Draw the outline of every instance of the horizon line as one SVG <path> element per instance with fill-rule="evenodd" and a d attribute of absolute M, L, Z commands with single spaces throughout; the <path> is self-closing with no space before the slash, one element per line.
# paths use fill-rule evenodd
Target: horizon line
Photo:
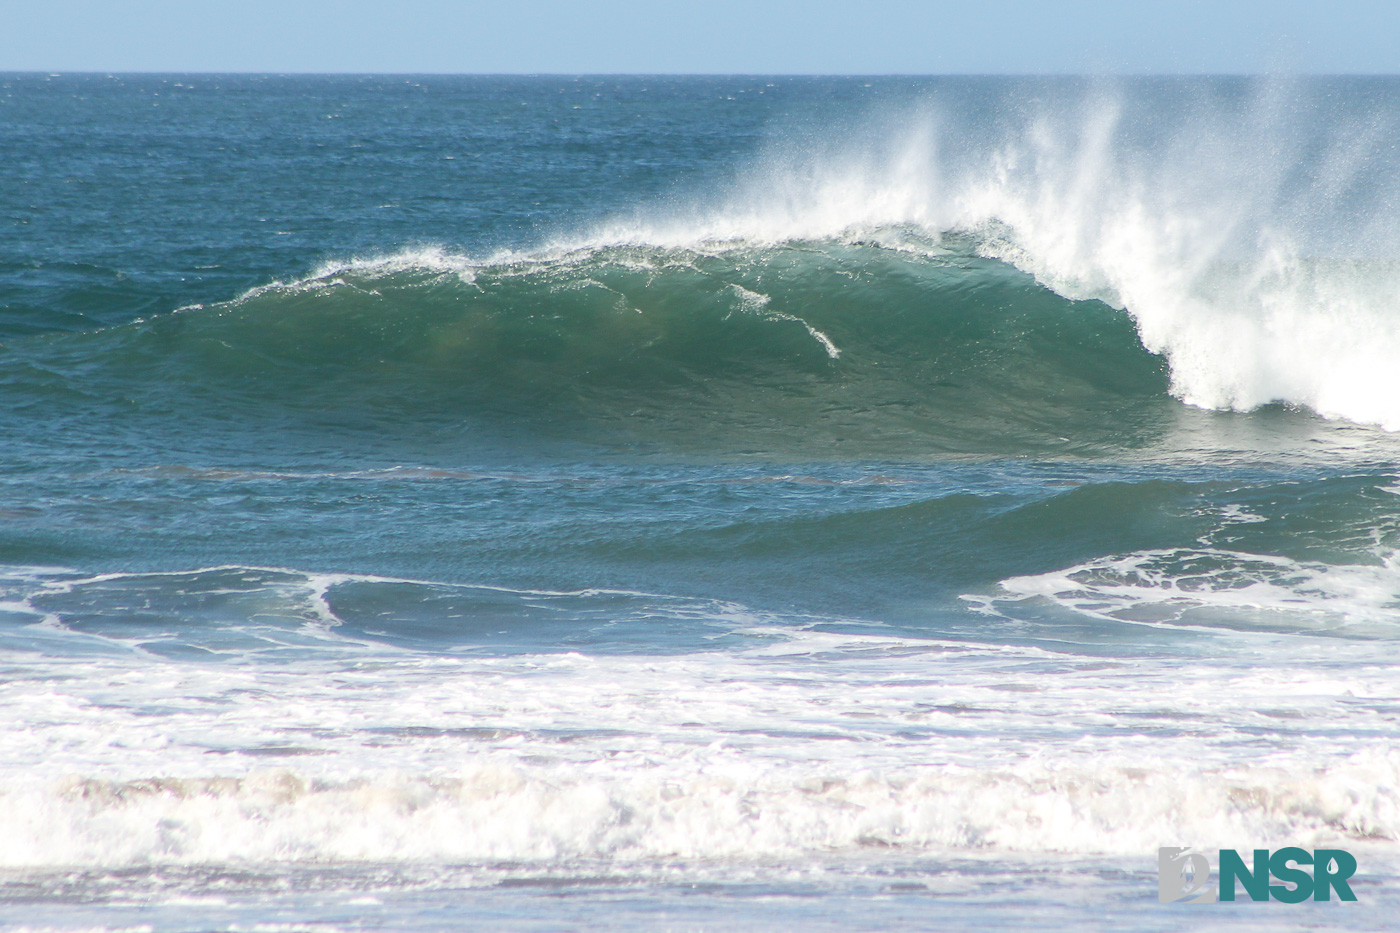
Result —
<path fill-rule="evenodd" d="M 210 70 L 46 69 L 7 69 L 0 66 L 0 75 L 53 77 L 76 76 L 186 76 L 191 75 L 269 77 L 313 76 L 368 77 L 538 77 L 569 78 L 592 77 L 681 78 L 686 77 L 731 78 L 934 78 L 961 77 L 994 78 L 1187 78 L 1232 77 L 1252 78 L 1271 77 L 1301 78 L 1308 77 L 1400 77 L 1400 70 L 1379 72 L 1351 71 L 1241 71 L 1113 72 L 1109 71 L 983 72 L 764 72 L 760 71 L 726 72 L 685 71 L 671 72 L 632 71 L 558 71 L 495 71 L 491 72 L 411 71 Z"/>

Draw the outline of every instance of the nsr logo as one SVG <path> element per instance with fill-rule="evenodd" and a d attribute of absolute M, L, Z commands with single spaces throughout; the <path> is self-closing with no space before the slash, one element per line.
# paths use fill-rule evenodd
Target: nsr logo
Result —
<path fill-rule="evenodd" d="M 1237 881 L 1252 901 L 1265 901 L 1271 898 L 1287 903 L 1299 903 L 1306 900 L 1329 901 L 1333 890 L 1341 901 L 1357 900 L 1348 883 L 1357 868 L 1356 859 L 1348 852 L 1337 849 L 1319 849 L 1312 853 L 1297 847 L 1282 848 L 1271 853 L 1266 849 L 1254 849 L 1252 870 L 1235 849 L 1222 849 L 1219 853 L 1219 888 L 1210 887 L 1210 865 L 1205 855 L 1190 852 L 1189 847 L 1159 847 L 1159 902 L 1211 903 L 1236 900 Z M 1313 866 L 1312 875 L 1298 866 Z M 1270 875 L 1282 883 L 1270 884 Z"/>

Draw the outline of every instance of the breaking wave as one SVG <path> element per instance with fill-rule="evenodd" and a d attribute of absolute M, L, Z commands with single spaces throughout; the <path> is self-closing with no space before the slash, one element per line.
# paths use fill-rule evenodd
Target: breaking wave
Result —
<path fill-rule="evenodd" d="M 100 405 L 117 396 L 148 412 L 179 407 L 188 419 L 243 411 L 310 413 L 371 430 L 406 422 L 464 424 L 482 432 L 519 427 L 591 441 L 691 448 L 880 451 L 999 450 L 1007 445 L 1058 448 L 1117 441 L 1170 406 L 1161 362 L 1141 347 L 1129 320 L 1100 302 L 1070 303 L 1002 262 L 977 256 L 971 247 L 926 242 L 919 251 L 830 239 L 765 247 L 744 244 L 712 247 L 602 246 L 478 263 L 432 251 L 326 268 L 305 281 L 267 286 L 224 305 L 194 308 L 94 333 L 51 337 L 38 351 L 42 367 L 28 376 L 30 388 L 49 395 L 77 388 Z"/>
<path fill-rule="evenodd" d="M 1202 409 L 1251 411 L 1270 404 L 1400 430 L 1400 240 L 1392 223 L 1399 198 L 1394 103 L 1362 87 L 1338 110 L 1323 84 L 1238 83 L 1093 86 L 1053 82 L 959 104 L 953 91 L 834 133 L 789 136 L 713 195 L 653 206 L 530 250 L 471 258 L 437 247 L 327 264 L 305 279 L 259 287 L 234 300 L 85 334 L 12 343 L 8 383 L 48 399 L 125 400 L 148 412 L 184 405 L 186 416 L 228 418 L 230 406 L 306 414 L 350 428 L 436 423 L 564 436 L 602 445 L 790 454 L 1069 451 L 1142 446 L 1182 417 L 1177 400 Z"/>
<path fill-rule="evenodd" d="M 630 772 L 602 766 L 552 769 L 499 753 L 442 774 L 391 773 L 335 779 L 287 768 L 262 770 L 242 777 L 111 779 L 70 777 L 50 787 L 0 789 L 6 845 L 0 855 L 0 867 L 438 860 L 475 863 L 610 860 L 765 858 L 892 849 L 1141 854 L 1172 833 L 1223 846 L 1238 838 L 1317 844 L 1364 838 L 1391 840 L 1396 834 L 1396 755 L 1375 753 L 1334 761 L 1320 769 L 1215 772 L 1186 765 L 1150 770 L 1128 757 L 1065 768 L 1034 764 L 1008 768 L 945 766 L 889 772 L 833 767 L 780 768 L 769 762 L 695 759 L 648 766 L 639 760 Z"/>

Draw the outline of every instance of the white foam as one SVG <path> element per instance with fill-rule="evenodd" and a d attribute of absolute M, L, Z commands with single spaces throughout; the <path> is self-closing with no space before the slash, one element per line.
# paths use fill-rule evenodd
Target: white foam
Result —
<path fill-rule="evenodd" d="M 1078 763 L 1035 761 L 1013 767 L 934 766 L 899 770 L 794 766 L 751 760 L 719 751 L 693 753 L 690 761 L 657 761 L 657 755 L 633 753 L 571 768 L 541 766 L 501 751 L 432 775 L 390 771 L 330 778 L 291 768 L 215 777 L 114 780 L 74 776 L 47 786 L 7 787 L 3 793 L 4 867 L 298 861 L 553 861 L 579 858 L 624 860 L 792 857 L 871 847 L 1142 854 L 1173 838 L 1220 846 L 1270 839 L 1305 845 L 1363 836 L 1393 838 L 1400 829 L 1394 787 L 1400 775 L 1400 756 L 1364 752 L 1323 767 L 1212 772 L 1182 764 L 1159 765 L 1133 754 Z"/>
<path fill-rule="evenodd" d="M 733 283 L 730 288 L 738 297 L 740 310 L 746 313 L 758 315 L 768 320 L 793 322 L 802 325 L 813 339 L 821 345 L 831 360 L 840 359 L 841 351 L 825 333 L 817 329 L 805 320 L 795 315 L 767 310 L 767 306 L 771 300 L 769 296 L 755 292 Z"/>
<path fill-rule="evenodd" d="M 1234 628 L 1239 630 L 1337 632 L 1349 634 L 1393 637 L 1400 628 L 1400 555 L 1387 554 L 1376 564 L 1333 565 L 1302 562 L 1283 557 L 1240 553 L 1214 547 L 1144 551 L 1098 559 L 1058 571 L 1003 580 L 994 598 L 964 597 L 996 613 L 1016 614 L 1015 603 L 1026 599 L 1056 605 L 1079 615 L 1111 622 Z"/>
<path fill-rule="evenodd" d="M 365 861 L 552 862 L 580 859 L 635 862 L 813 857 L 881 851 L 1144 853 L 1164 844 L 1369 843 L 1393 849 L 1400 836 L 1400 736 L 1388 711 L 1400 697 L 1396 666 L 1368 644 L 1340 642 L 1320 656 L 1305 639 L 1278 643 L 1266 663 L 1086 659 L 1040 649 L 868 636 L 791 633 L 763 649 L 666 657 L 529 656 L 455 659 L 397 654 L 282 665 L 212 665 L 126 657 L 53 661 L 25 656 L 0 689 L 0 867 Z"/>

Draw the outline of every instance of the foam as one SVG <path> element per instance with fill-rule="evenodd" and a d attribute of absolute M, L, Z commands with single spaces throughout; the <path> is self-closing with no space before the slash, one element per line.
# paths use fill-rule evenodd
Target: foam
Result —
<path fill-rule="evenodd" d="M 963 597 L 991 612 L 1019 614 L 1016 603 L 1028 600 L 1041 609 L 1048 603 L 1082 616 L 1118 623 L 1232 628 L 1249 631 L 1320 632 L 1392 638 L 1400 631 L 1400 555 L 1385 553 L 1377 564 L 1330 565 L 1212 548 L 1146 550 L 1121 556 L 1101 558 L 1050 573 L 1002 580 L 995 598 Z"/>
<path fill-rule="evenodd" d="M 49 658 L 0 651 L 0 866 L 8 868 L 352 861 L 552 864 L 580 859 L 642 864 L 675 858 L 735 862 L 903 852 L 1141 854 L 1161 845 L 1367 844 L 1393 850 L 1400 835 L 1400 759 L 1392 710 L 1400 679 L 1382 643 L 1259 636 L 1242 655 L 1105 659 L 1029 647 L 754 627 L 748 648 L 663 656 L 530 655 L 451 657 L 388 651 L 326 652 L 280 664 L 219 664 L 127 655 Z"/>
<path fill-rule="evenodd" d="M 457 768 L 429 775 L 397 772 L 328 778 L 290 768 L 219 777 L 118 780 L 75 776 L 47 785 L 4 788 L 2 867 L 348 861 L 547 862 L 566 860 L 763 859 L 865 849 L 948 850 L 1141 854 L 1172 838 L 1225 847 L 1244 839 L 1306 845 L 1359 837 L 1394 839 L 1400 828 L 1400 802 L 1393 791 L 1400 776 L 1400 756 L 1365 752 L 1320 768 L 1214 773 L 1182 764 L 1153 767 L 1129 755 L 1069 766 L 1038 761 L 1015 767 L 933 766 L 913 769 L 815 768 L 751 761 L 717 751 L 660 763 L 654 754 L 593 763 L 569 768 L 539 766 L 509 753 L 487 754 Z"/>
<path fill-rule="evenodd" d="M 738 297 L 740 310 L 745 313 L 754 314 L 769 320 L 794 322 L 802 325 L 813 339 L 821 345 L 831 360 L 840 359 L 841 351 L 827 335 L 800 317 L 785 313 L 767 310 L 767 306 L 771 300 L 769 296 L 749 290 L 734 283 L 730 288 Z"/>

